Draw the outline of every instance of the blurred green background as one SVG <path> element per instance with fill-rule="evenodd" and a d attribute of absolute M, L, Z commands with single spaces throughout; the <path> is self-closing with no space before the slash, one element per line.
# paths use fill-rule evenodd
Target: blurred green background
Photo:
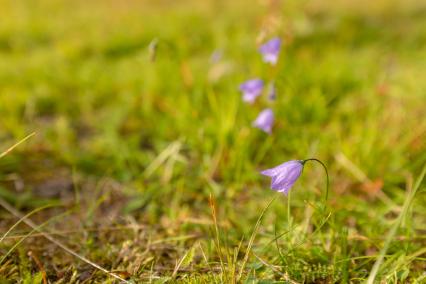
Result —
<path fill-rule="evenodd" d="M 0 153 L 33 131 L 37 135 L 0 160 L 0 196 L 24 213 L 47 203 L 60 206 L 37 213 L 33 218 L 41 223 L 67 210 L 67 215 L 45 226 L 45 231 L 64 232 L 58 236 L 76 251 L 111 270 L 126 271 L 135 282 L 146 281 L 154 276 L 156 281 L 218 282 L 280 280 L 313 283 L 361 281 L 367 277 L 383 245 L 386 236 L 426 161 L 426 3 L 419 1 L 208 1 L 185 0 L 181 1 L 10 1 L 0 0 Z M 35 235 L 20 243 L 0 265 L 1 281 L 40 281 L 40 269 L 26 253 L 30 250 L 39 256 L 51 281 L 106 281 L 107 275 L 89 269 L 86 264 L 72 258 L 58 258 L 63 252 Z M 388 283 L 419 280 L 425 268 L 425 193 L 421 188 L 388 251 L 377 276 Z M 248 240 L 261 211 L 276 193 L 269 189 L 269 181 L 257 173 L 288 160 L 316 157 L 328 164 L 331 177 L 330 207 L 333 213 L 325 226 L 319 225 L 325 220 L 318 210 L 321 203 L 325 179 L 321 168 L 309 165 L 293 190 L 290 199 L 280 196 L 265 214 L 246 266 L 243 253 L 250 248 Z M 243 104 L 238 85 L 253 76 L 276 82 L 277 100 L 271 104 L 264 95 L 254 106 Z M 283 40 L 278 66 L 272 67 L 263 63 L 258 52 L 259 45 L 275 35 Z M 264 107 L 271 107 L 277 116 L 272 135 L 267 135 L 250 125 Z M 0 224 L 2 235 L 18 220 L 2 210 Z M 210 194 L 217 204 L 218 236 L 214 233 L 209 200 Z M 0 246 L 4 255 L 18 241 L 17 237 L 6 239 Z M 269 245 L 275 235 L 289 231 L 277 244 Z M 16 235 L 28 233 L 29 228 L 17 227 Z M 234 274 L 242 266 L 244 273 L 240 280 Z M 186 261 L 173 273 L 179 258 Z M 240 252 L 235 252 L 242 238 Z M 218 237 L 221 248 L 213 241 Z"/>

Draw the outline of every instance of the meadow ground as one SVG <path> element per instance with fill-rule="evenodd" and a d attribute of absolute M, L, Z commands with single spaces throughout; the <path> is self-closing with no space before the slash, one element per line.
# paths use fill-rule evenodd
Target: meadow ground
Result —
<path fill-rule="evenodd" d="M 37 134 L 0 157 L 0 283 L 113 283 L 119 280 L 78 257 L 83 257 L 130 282 L 235 283 L 357 283 L 374 280 L 383 283 L 426 283 L 426 201 L 424 175 L 426 159 L 426 7 L 422 1 L 295 1 L 221 1 L 217 0 L 147 1 L 16 1 L 0 0 L 0 154 L 32 132 Z M 258 172 L 288 160 L 317 157 L 327 165 L 330 175 L 330 196 L 324 209 L 325 174 L 319 165 L 309 162 L 288 197 L 269 189 L 269 179 Z M 263 95 L 253 106 L 243 103 L 238 88 L 243 81 L 256 77 L 275 82 L 278 97 L 272 103 Z M 274 36 L 282 37 L 283 43 L 278 64 L 274 67 L 262 62 L 258 49 L 259 44 Z M 276 119 L 271 136 L 251 126 L 258 113 L 267 106 L 273 109 Z M 53 242 L 58 240 L 79 256 L 71 255 Z M 29 219 L 36 228 L 27 226 Z"/>

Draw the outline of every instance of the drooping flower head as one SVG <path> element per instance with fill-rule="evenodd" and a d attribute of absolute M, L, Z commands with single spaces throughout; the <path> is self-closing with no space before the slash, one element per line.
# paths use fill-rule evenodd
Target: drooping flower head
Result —
<path fill-rule="evenodd" d="M 274 84 L 273 82 L 269 84 L 268 97 L 269 100 L 274 101 L 276 98 L 276 89 Z"/>
<path fill-rule="evenodd" d="M 289 190 L 300 176 L 302 172 L 304 164 L 304 161 L 298 160 L 292 160 L 287 162 L 286 162 L 273 168 L 262 171 L 261 174 L 268 176 L 272 178 L 271 185 L 271 189 L 281 192 L 287 195 Z"/>
<path fill-rule="evenodd" d="M 262 93 L 262 90 L 264 85 L 263 80 L 259 79 L 252 79 L 245 82 L 240 85 L 240 90 L 243 94 L 243 101 L 249 103 L 254 103 L 254 102 L 258 96 Z"/>
<path fill-rule="evenodd" d="M 256 119 L 253 123 L 252 125 L 255 127 L 260 129 L 267 133 L 271 134 L 272 127 L 274 120 L 274 114 L 272 110 L 268 108 L 259 113 L 258 117 Z"/>
<path fill-rule="evenodd" d="M 277 63 L 281 45 L 281 39 L 277 37 L 275 37 L 260 46 L 259 50 L 263 57 L 263 61 L 270 64 L 274 65 Z"/>

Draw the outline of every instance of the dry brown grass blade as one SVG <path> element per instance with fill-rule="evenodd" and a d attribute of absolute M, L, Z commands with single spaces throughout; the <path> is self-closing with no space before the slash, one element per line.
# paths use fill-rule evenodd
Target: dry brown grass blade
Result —
<path fill-rule="evenodd" d="M 219 230 L 216 213 L 216 209 L 215 202 L 211 193 L 210 192 L 209 199 L 209 204 L 211 211 L 212 216 L 214 225 L 214 235 L 215 233 L 214 243 L 218 252 L 218 254 L 222 271 L 222 273 L 226 278 L 226 271 L 224 261 L 224 257 L 222 253 L 222 250 L 220 242 Z"/>
<path fill-rule="evenodd" d="M 35 132 L 34 132 L 30 134 L 12 146 L 8 148 L 8 149 L 1 153 L 0 154 L 0 159 L 7 155 L 9 153 L 18 146 L 36 134 Z"/>
<path fill-rule="evenodd" d="M 72 234 L 76 234 L 86 232 L 100 233 L 101 232 L 111 232 L 118 231 L 133 230 L 136 228 L 140 229 L 144 229 L 147 227 L 143 225 L 134 226 L 136 225 L 127 225 L 123 226 L 120 226 L 100 228 L 93 228 L 89 227 L 84 229 L 84 231 L 81 229 L 72 229 L 66 230 L 49 232 L 44 234 L 48 234 L 51 236 L 62 236 Z M 43 237 L 43 235 L 39 233 L 35 233 L 28 236 L 26 231 L 21 231 L 19 234 L 2 237 L 2 239 L 7 240 L 13 239 L 30 238 L 34 238 Z M 162 238 L 162 240 L 153 241 L 153 244 L 165 242 Z M 198 235 L 188 236 L 188 238 L 193 237 L 197 237 Z M 173 241 L 174 239 L 169 240 Z"/>

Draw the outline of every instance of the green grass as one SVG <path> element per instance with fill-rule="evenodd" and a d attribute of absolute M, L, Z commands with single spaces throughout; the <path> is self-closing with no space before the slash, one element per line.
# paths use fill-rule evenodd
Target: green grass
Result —
<path fill-rule="evenodd" d="M 211 1 L 3 1 L 0 12 L 0 154 L 32 132 L 37 134 L 0 158 L 0 197 L 24 214 L 37 210 L 30 217 L 42 232 L 18 222 L 19 218 L 4 210 L 0 211 L 0 238 L 12 229 L 0 244 L 0 259 L 11 251 L 0 265 L 0 283 L 43 283 L 43 273 L 51 283 L 95 283 L 116 281 L 110 275 L 67 253 L 42 235 L 47 233 L 81 256 L 133 282 L 229 283 L 362 283 L 369 278 L 384 283 L 421 283 L 425 281 L 426 211 L 425 182 L 421 179 L 426 163 L 426 6 L 416 1 L 338 1 L 334 4 L 318 1 Z M 269 189 L 269 180 L 257 172 L 292 159 L 317 157 L 329 167 L 331 185 L 327 211 L 322 210 L 326 178 L 320 166 L 309 162 L 288 198 Z M 238 88 L 240 83 L 254 76 L 276 81 L 277 100 L 272 103 L 263 98 L 252 106 L 242 103 Z M 263 63 L 257 50 L 259 42 L 276 35 L 285 39 L 278 66 L 272 67 Z M 270 137 L 250 126 L 256 115 L 267 106 L 273 108 L 277 119 Z M 218 62 L 211 62 L 210 57 L 217 50 L 224 54 Z M 272 198 L 276 198 L 261 218 L 261 214 Z"/>

